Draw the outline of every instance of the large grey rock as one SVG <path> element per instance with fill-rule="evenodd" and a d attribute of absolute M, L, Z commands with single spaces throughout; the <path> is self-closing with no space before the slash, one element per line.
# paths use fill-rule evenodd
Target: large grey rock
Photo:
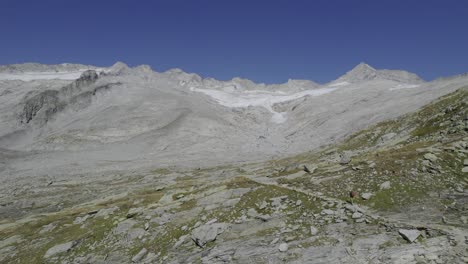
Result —
<path fill-rule="evenodd" d="M 113 207 L 101 209 L 96 213 L 94 217 L 96 218 L 103 217 L 105 219 L 107 219 L 110 215 L 115 214 L 113 213 L 117 211 L 120 209 L 116 206 L 114 207 Z"/>
<path fill-rule="evenodd" d="M 128 218 L 132 218 L 142 213 L 145 210 L 142 208 L 130 208 L 126 216 Z"/>
<path fill-rule="evenodd" d="M 356 212 L 352 214 L 352 219 L 358 219 L 362 217 L 363 215 L 363 214 L 359 212 Z"/>
<path fill-rule="evenodd" d="M 312 226 L 310 228 L 310 232 L 312 236 L 313 236 L 317 235 L 319 231 L 316 227 Z"/>
<path fill-rule="evenodd" d="M 382 191 L 383 190 L 390 189 L 391 185 L 390 181 L 386 181 L 382 183 L 379 187 Z"/>
<path fill-rule="evenodd" d="M 372 196 L 374 194 L 370 193 L 362 193 L 361 196 L 361 198 L 365 200 L 369 200 Z"/>
<path fill-rule="evenodd" d="M 281 243 L 278 248 L 279 251 L 281 252 L 285 252 L 287 251 L 289 247 L 287 243 Z"/>
<path fill-rule="evenodd" d="M 143 259 L 148 252 L 149 251 L 145 248 L 141 249 L 131 260 L 135 263 L 138 262 Z"/>
<path fill-rule="evenodd" d="M 339 162 L 341 165 L 345 165 L 351 162 L 351 157 L 348 155 L 350 154 L 344 153 L 340 155 L 340 160 Z"/>
<path fill-rule="evenodd" d="M 76 241 L 71 241 L 66 243 L 53 246 L 53 247 L 48 249 L 44 256 L 46 259 L 58 254 L 64 253 L 69 251 L 79 243 Z"/>
<path fill-rule="evenodd" d="M 428 153 L 424 155 L 424 159 L 431 161 L 429 162 L 433 162 L 437 161 L 438 157 L 431 153 Z"/>
<path fill-rule="evenodd" d="M 194 229 L 192 232 L 192 240 L 200 247 L 204 247 L 206 243 L 216 240 L 217 236 L 224 232 L 229 226 L 228 224 L 224 223 L 212 223 L 214 224 L 204 225 Z"/>
<path fill-rule="evenodd" d="M 139 222 L 134 221 L 136 220 L 131 219 L 127 219 L 121 222 L 113 229 L 113 233 L 116 234 L 121 234 L 126 233 L 134 226 Z"/>
<path fill-rule="evenodd" d="M 397 135 L 398 134 L 392 132 L 387 134 L 386 134 L 381 137 L 381 141 L 384 142 L 384 143 L 389 141 L 396 137 Z"/>
<path fill-rule="evenodd" d="M 399 229 L 399 234 L 409 242 L 412 243 L 421 235 L 420 231 L 412 229 Z"/>

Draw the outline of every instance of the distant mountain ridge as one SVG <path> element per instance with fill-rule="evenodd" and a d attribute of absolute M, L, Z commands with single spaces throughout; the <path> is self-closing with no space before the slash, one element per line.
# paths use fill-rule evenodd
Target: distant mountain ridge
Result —
<path fill-rule="evenodd" d="M 13 73 L 36 72 L 57 72 L 72 71 L 87 70 L 91 70 L 99 68 L 99 67 L 89 65 L 77 64 L 66 63 L 49 65 L 47 64 L 33 63 L 23 63 L 21 64 L 0 65 L 0 73 Z"/>
<path fill-rule="evenodd" d="M 248 79 L 236 77 L 228 81 L 221 81 L 211 78 L 203 78 L 197 74 L 193 73 L 188 73 L 178 68 L 174 68 L 161 73 L 179 79 L 184 83 L 194 83 L 212 87 L 216 87 L 228 83 L 232 85 L 235 90 L 248 90 L 255 89 L 260 87 L 269 90 L 273 89 L 284 90 L 293 90 L 298 91 L 317 88 L 324 85 L 310 80 L 289 79 L 287 82 L 279 84 L 270 84 L 256 83 Z M 16 74 L 36 72 L 61 72 L 76 71 L 95 70 L 107 72 L 111 72 L 116 75 L 126 73 L 144 72 L 149 73 L 154 71 L 147 65 L 142 65 L 132 68 L 122 62 L 117 62 L 110 67 L 100 67 L 89 65 L 65 63 L 53 65 L 49 65 L 36 63 L 29 63 L 5 65 L 0 65 L 0 74 Z M 382 79 L 411 84 L 417 84 L 422 83 L 425 81 L 417 75 L 413 73 L 402 70 L 388 70 L 386 69 L 378 70 L 365 63 L 361 63 L 337 79 L 330 82 L 328 84 L 335 84 L 354 83 L 378 79 Z"/>

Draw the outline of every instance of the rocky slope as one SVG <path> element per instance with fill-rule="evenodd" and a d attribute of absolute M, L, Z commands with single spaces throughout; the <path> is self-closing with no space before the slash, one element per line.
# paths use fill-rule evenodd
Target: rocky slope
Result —
<path fill-rule="evenodd" d="M 223 82 L 176 70 L 158 73 L 143 65 L 132 69 L 119 62 L 111 68 L 86 68 L 78 65 L 81 77 L 71 80 L 60 74 L 48 79 L 23 80 L 17 76 L 34 70 L 14 68 L 0 77 L 0 262 L 12 263 L 344 263 L 463 263 L 467 261 L 467 202 L 468 145 L 467 92 L 468 76 L 464 75 L 427 82 L 421 81 L 412 74 L 374 69 L 367 65 L 359 65 L 349 73 L 330 84 L 320 85 L 306 81 L 293 81 L 280 85 L 263 85 L 240 79 Z M 69 70 L 56 65 L 58 73 Z M 32 74 L 43 76 L 42 70 Z"/>
<path fill-rule="evenodd" d="M 2 262 L 8 263 L 260 263 L 465 263 L 468 259 L 467 179 L 468 167 L 468 109 L 467 104 L 468 88 L 464 87 L 439 99 L 416 112 L 374 125 L 351 136 L 339 143 L 326 146 L 319 150 L 282 159 L 265 162 L 185 170 L 177 168 L 100 175 L 91 180 L 73 179 L 43 182 L 37 186 L 25 185 L 12 193 L 2 191 L 3 220 L 0 227 Z M 14 211 L 13 206 L 21 208 L 22 212 Z M 54 203 L 55 208 L 47 208 Z"/>

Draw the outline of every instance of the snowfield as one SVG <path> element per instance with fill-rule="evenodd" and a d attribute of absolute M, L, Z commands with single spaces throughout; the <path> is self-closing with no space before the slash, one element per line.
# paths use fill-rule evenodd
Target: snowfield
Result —
<path fill-rule="evenodd" d="M 295 100 L 307 96 L 318 96 L 332 92 L 338 88 L 323 88 L 303 91 L 295 93 L 287 93 L 280 91 L 275 91 L 255 90 L 247 91 L 219 90 L 207 89 L 191 87 L 191 91 L 203 93 L 213 98 L 218 103 L 224 106 L 234 108 L 243 108 L 251 106 L 258 106 L 263 107 L 273 114 L 271 121 L 275 123 L 283 123 L 287 120 L 286 113 L 280 113 L 273 110 L 273 105 L 279 103 Z"/>
<path fill-rule="evenodd" d="M 19 80 L 23 81 L 44 80 L 75 80 L 79 78 L 83 72 L 87 71 L 89 69 L 82 69 L 75 71 L 53 72 L 34 72 L 12 73 L 0 73 L 0 80 Z M 96 69 L 96 72 L 100 73 L 108 71 L 105 69 Z"/>

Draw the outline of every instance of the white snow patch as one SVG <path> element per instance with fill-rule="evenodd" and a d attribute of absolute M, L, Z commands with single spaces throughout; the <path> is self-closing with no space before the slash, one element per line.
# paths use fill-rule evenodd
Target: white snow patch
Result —
<path fill-rule="evenodd" d="M 75 80 L 79 78 L 83 72 L 87 71 L 89 69 L 82 69 L 77 71 L 57 72 L 35 72 L 13 73 L 0 73 L 0 80 L 19 80 L 23 81 L 42 80 L 51 80 L 55 79 L 62 80 Z M 107 72 L 107 69 L 103 69 L 99 68 L 94 70 L 99 73 L 103 72 Z"/>
<path fill-rule="evenodd" d="M 420 85 L 410 84 L 400 84 L 395 87 L 391 88 L 390 87 L 390 91 L 403 89 L 408 89 L 420 87 Z"/>
<path fill-rule="evenodd" d="M 337 89 L 335 88 L 327 88 L 308 90 L 295 93 L 287 93 L 280 91 L 251 90 L 249 91 L 232 91 L 207 89 L 192 87 L 189 90 L 196 92 L 200 92 L 210 96 L 211 97 L 220 104 L 227 107 L 240 108 L 252 106 L 258 106 L 263 107 L 270 111 L 273 115 L 271 121 L 275 123 L 282 123 L 287 120 L 286 113 L 279 113 L 273 110 L 273 105 L 279 103 L 298 99 L 307 96 L 318 96 L 329 93 Z"/>
<path fill-rule="evenodd" d="M 336 87 L 345 86 L 350 84 L 349 82 L 343 81 L 345 82 L 340 82 L 328 85 L 330 87 Z"/>

